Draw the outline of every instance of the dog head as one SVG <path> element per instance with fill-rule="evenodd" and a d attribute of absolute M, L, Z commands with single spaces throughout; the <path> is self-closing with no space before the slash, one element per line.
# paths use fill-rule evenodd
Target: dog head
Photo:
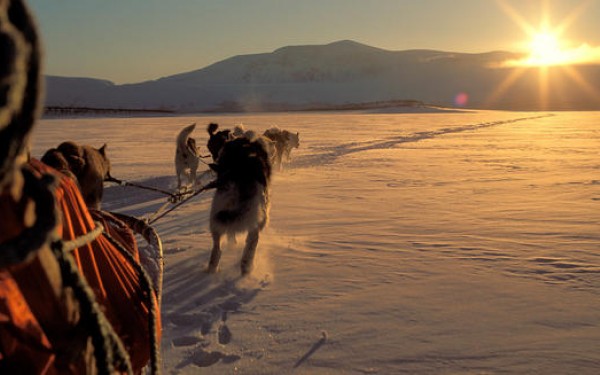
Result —
<path fill-rule="evenodd" d="M 111 167 L 110 161 L 106 153 L 107 144 L 105 143 L 101 148 L 97 149 L 90 146 L 84 146 L 84 149 L 89 153 L 86 157 L 86 161 L 89 167 L 94 163 L 95 165 L 94 167 L 98 172 L 103 181 L 107 180 L 110 175 L 110 171 Z M 94 158 L 93 162 L 89 159 Z"/>
<path fill-rule="evenodd" d="M 226 142 L 232 140 L 234 137 L 230 130 L 226 130 L 218 131 L 218 124 L 214 123 L 210 123 L 207 128 L 207 131 L 209 135 L 209 139 L 207 143 L 207 147 L 210 152 L 213 159 L 215 161 L 217 160 L 220 152 Z"/>
<path fill-rule="evenodd" d="M 106 143 L 99 150 L 91 146 L 83 145 L 79 145 L 73 142 L 63 142 L 56 148 L 48 150 L 41 159 L 42 162 L 58 170 L 77 181 L 81 192 L 85 202 L 89 207 L 99 209 L 103 191 L 103 183 L 110 175 L 110 162 L 106 154 Z"/>
<path fill-rule="evenodd" d="M 287 132 L 289 131 L 284 131 L 287 138 L 288 142 L 290 148 L 298 148 L 300 144 L 299 136 L 299 132 L 295 133 Z"/>
<path fill-rule="evenodd" d="M 42 157 L 41 161 L 46 164 L 63 173 L 70 177 L 77 179 L 77 175 L 81 174 L 85 164 L 83 151 L 80 146 L 72 142 L 63 142 L 56 148 L 49 149 Z"/>
<path fill-rule="evenodd" d="M 217 180 L 223 183 L 228 182 L 234 182 L 240 184 L 245 184 L 253 182 L 257 182 L 266 187 L 269 184 L 271 176 L 271 165 L 268 150 L 266 150 L 264 142 L 261 142 L 261 137 L 253 137 L 251 133 L 249 136 L 240 137 L 226 142 L 223 146 L 216 163 L 209 165 L 217 174 Z"/>

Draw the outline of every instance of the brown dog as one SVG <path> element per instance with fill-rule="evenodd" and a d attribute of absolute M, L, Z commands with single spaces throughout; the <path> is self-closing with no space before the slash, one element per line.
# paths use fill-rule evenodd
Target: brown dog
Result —
<path fill-rule="evenodd" d="M 41 159 L 44 163 L 76 179 L 85 202 L 89 208 L 100 209 L 100 205 L 103 193 L 103 182 L 107 179 L 110 174 L 110 162 L 106 154 L 106 143 L 99 149 L 86 145 L 79 145 L 73 142 L 67 141 L 62 143 L 56 148 L 48 150 Z"/>

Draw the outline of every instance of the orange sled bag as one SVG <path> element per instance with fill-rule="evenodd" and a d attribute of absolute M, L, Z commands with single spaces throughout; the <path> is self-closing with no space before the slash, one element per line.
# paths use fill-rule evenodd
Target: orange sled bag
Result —
<path fill-rule="evenodd" d="M 78 374 L 124 372 L 140 373 L 152 358 L 152 366 L 157 368 L 160 331 L 160 320 L 157 295 L 140 270 L 138 250 L 133 232 L 121 221 L 112 215 L 101 211 L 88 211 L 74 181 L 33 159 L 23 172 L 27 177 L 22 202 L 14 202 L 8 194 L 0 194 L 0 374 Z M 53 206 L 56 217 L 50 239 L 42 241 L 34 238 L 37 223 L 50 220 L 43 212 L 43 206 Z M 35 205 L 25 204 L 28 199 L 27 185 L 39 184 L 50 175 L 55 181 L 49 196 L 35 199 Z M 96 238 L 86 243 L 79 243 L 72 241 L 92 232 L 99 224 L 105 229 Z M 22 243 L 33 242 L 35 247 L 25 259 L 21 259 Z M 32 205 L 36 213 L 35 225 L 25 223 L 30 220 Z M 76 248 L 69 252 L 68 246 Z M 18 253 L 16 258 L 9 253 Z"/>

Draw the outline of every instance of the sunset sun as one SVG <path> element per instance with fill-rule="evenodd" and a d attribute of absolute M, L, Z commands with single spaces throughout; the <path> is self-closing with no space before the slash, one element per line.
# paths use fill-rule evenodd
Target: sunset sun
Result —
<path fill-rule="evenodd" d="M 520 56 L 502 63 L 502 67 L 511 69 L 510 73 L 503 79 L 489 96 L 487 100 L 491 104 L 510 90 L 512 86 L 517 86 L 535 74 L 537 82 L 537 100 L 539 108 L 549 108 L 554 97 L 559 96 L 567 97 L 573 94 L 563 90 L 568 83 L 574 83 L 578 90 L 594 100 L 600 101 L 600 92 L 596 86 L 590 83 L 585 74 L 589 67 L 600 64 L 600 47 L 574 38 L 577 35 L 570 30 L 573 25 L 577 25 L 579 17 L 584 14 L 589 2 L 582 2 L 565 13 L 561 13 L 561 18 L 552 17 L 553 11 L 558 12 L 550 6 L 550 2 L 543 2 L 539 14 L 524 14 L 519 12 L 506 0 L 498 0 L 498 3 L 505 13 L 523 32 L 523 38 L 520 42 L 514 41 L 520 52 Z"/>
<path fill-rule="evenodd" d="M 551 10 L 547 2 L 538 21 L 534 23 L 527 20 L 525 16 L 519 13 L 505 1 L 499 0 L 500 5 L 504 11 L 524 33 L 525 38 L 520 44 L 520 48 L 523 53 L 522 58 L 506 62 L 505 66 L 520 67 L 541 67 L 597 64 L 600 60 L 600 47 L 592 46 L 585 42 L 570 39 L 568 33 L 570 26 L 576 23 L 578 17 L 584 12 L 587 3 L 583 3 L 572 9 L 570 13 L 552 23 Z"/>
<path fill-rule="evenodd" d="M 533 34 L 530 42 L 529 43 L 529 57 L 524 61 L 525 65 L 536 66 L 565 65 L 570 63 L 568 53 L 562 50 L 559 38 L 555 33 L 544 31 Z"/>

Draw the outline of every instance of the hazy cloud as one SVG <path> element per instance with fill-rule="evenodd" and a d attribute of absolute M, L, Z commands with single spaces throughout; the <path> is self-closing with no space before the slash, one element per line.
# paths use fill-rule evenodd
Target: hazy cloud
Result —
<path fill-rule="evenodd" d="M 596 64 L 600 64 L 600 46 L 590 46 L 587 42 L 577 47 L 568 49 L 564 49 L 551 58 L 551 61 L 543 61 L 543 59 L 530 55 L 523 58 L 523 59 L 505 61 L 504 66 L 512 67 L 519 66 L 555 65 L 573 65 Z"/>

